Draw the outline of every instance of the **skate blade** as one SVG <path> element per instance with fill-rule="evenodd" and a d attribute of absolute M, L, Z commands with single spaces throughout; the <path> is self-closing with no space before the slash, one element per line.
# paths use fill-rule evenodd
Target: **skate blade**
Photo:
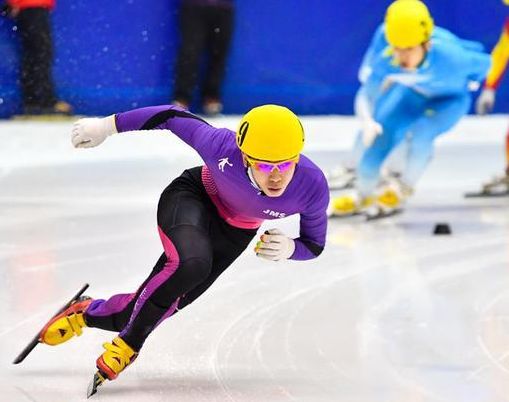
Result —
<path fill-rule="evenodd" d="M 464 194 L 465 199 L 466 198 L 488 198 L 505 197 L 509 196 L 509 190 L 505 191 L 499 192 L 489 192 L 485 191 L 468 193 Z"/>
<path fill-rule="evenodd" d="M 395 209 L 397 210 L 388 211 L 390 212 L 379 211 L 375 213 L 365 213 L 366 221 L 372 221 L 390 217 L 397 215 L 403 212 L 403 210 L 401 209 Z"/>
<path fill-rule="evenodd" d="M 329 185 L 329 189 L 330 191 L 347 190 L 355 188 L 353 183 L 344 183 L 339 184 L 331 183 L 327 185 Z"/>
<path fill-rule="evenodd" d="M 98 370 L 94 375 L 94 376 L 87 389 L 87 399 L 89 398 L 97 392 L 98 387 L 102 385 L 106 380 L 106 376 Z"/>
<path fill-rule="evenodd" d="M 342 219 L 357 218 L 361 216 L 362 216 L 362 212 L 353 212 L 349 214 L 335 214 L 329 215 L 329 219 Z"/>
<path fill-rule="evenodd" d="M 41 335 L 41 331 L 45 328 L 43 327 L 37 334 L 28 344 L 15 359 L 12 364 L 18 364 L 22 362 L 31 352 L 38 344 L 43 342 L 40 340 Z M 80 297 L 89 286 L 89 284 L 85 284 L 72 299 L 67 302 L 60 310 L 55 313 L 52 317 L 53 318 L 67 309 L 74 302 Z"/>
<path fill-rule="evenodd" d="M 362 215 L 362 212 L 358 211 L 349 213 L 341 213 L 329 212 L 328 210 L 327 214 L 328 218 L 333 219 L 344 219 L 349 218 L 358 217 Z"/>

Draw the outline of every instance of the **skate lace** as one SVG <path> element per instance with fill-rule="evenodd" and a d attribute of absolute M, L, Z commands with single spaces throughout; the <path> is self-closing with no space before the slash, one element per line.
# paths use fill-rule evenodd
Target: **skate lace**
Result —
<path fill-rule="evenodd" d="M 102 345 L 106 350 L 104 357 L 107 362 L 108 366 L 113 369 L 117 373 L 125 368 L 134 358 L 136 354 L 124 341 L 121 345 L 117 345 L 118 340 L 116 339 L 111 343 L 106 343 Z"/>
<path fill-rule="evenodd" d="M 79 309 L 68 314 L 66 318 L 71 329 L 76 336 L 81 336 L 83 332 L 82 328 L 87 326 L 84 320 L 83 314 L 92 300 L 89 296 L 81 296 L 76 302 L 73 306 L 75 308 L 79 307 Z"/>
<path fill-rule="evenodd" d="M 83 332 L 82 327 L 86 326 L 83 320 L 81 312 L 80 314 L 72 313 L 74 314 L 69 315 L 66 317 L 69 325 L 73 332 L 76 336 L 81 336 Z"/>

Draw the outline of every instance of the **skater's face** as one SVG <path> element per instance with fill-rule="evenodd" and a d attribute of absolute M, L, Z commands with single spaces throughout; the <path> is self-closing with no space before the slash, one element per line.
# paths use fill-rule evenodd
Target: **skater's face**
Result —
<path fill-rule="evenodd" d="M 291 160 L 277 163 L 273 163 L 262 161 L 254 161 L 246 155 L 244 153 L 244 160 L 245 166 L 250 168 L 254 179 L 261 190 L 269 197 L 277 197 L 282 195 L 293 177 L 298 158 Z"/>
<path fill-rule="evenodd" d="M 430 42 L 426 42 L 426 43 L 412 47 L 408 48 L 399 48 L 395 47 L 393 48 L 394 54 L 396 61 L 401 68 L 411 71 L 416 69 L 425 59 L 426 55 L 430 48 Z"/>

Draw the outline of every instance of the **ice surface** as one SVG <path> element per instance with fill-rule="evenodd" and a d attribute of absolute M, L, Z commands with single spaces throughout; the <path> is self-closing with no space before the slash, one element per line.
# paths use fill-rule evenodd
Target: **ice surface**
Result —
<path fill-rule="evenodd" d="M 503 139 L 508 121 L 507 116 L 467 119 L 440 141 L 434 160 L 423 177 L 405 213 L 389 219 L 367 223 L 358 218 L 330 220 L 326 251 L 315 261 L 274 263 L 258 259 L 248 250 L 203 297 L 176 316 L 166 321 L 151 335 L 137 361 L 119 379 L 102 387 L 93 398 L 98 401 L 252 402 L 297 401 L 314 402 L 509 401 L 509 198 L 466 200 L 461 196 L 503 168 Z M 111 340 L 114 334 L 88 328 L 82 337 L 57 347 L 40 346 L 18 367 L 10 363 L 55 310 L 85 282 L 91 283 L 90 295 L 97 298 L 134 290 L 149 272 L 161 251 L 155 218 L 158 195 L 184 168 L 199 164 L 199 159 L 187 146 L 166 133 L 127 134 L 111 138 L 98 149 L 74 150 L 67 139 L 71 123 L 0 122 L 0 400 L 43 402 L 84 400 L 103 341 Z M 343 158 L 353 140 L 356 124 L 350 117 L 304 117 L 307 134 L 306 154 L 326 169 Z M 268 224 L 297 235 L 296 217 Z M 436 222 L 449 222 L 453 236 L 431 236 Z M 214 125 L 235 128 L 239 118 L 232 117 L 213 120 Z"/>

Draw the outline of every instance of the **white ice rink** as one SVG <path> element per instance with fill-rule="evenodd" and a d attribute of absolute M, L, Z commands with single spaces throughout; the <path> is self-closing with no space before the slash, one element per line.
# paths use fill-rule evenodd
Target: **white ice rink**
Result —
<path fill-rule="evenodd" d="M 504 163 L 503 140 L 509 119 L 506 115 L 480 119 L 471 116 L 439 142 L 435 158 L 423 177 L 404 214 L 368 224 L 359 218 L 330 221 L 326 250 L 318 259 L 307 262 L 272 263 L 255 257 L 250 248 L 201 299 L 161 325 L 147 341 L 137 361 L 115 381 L 104 385 L 92 399 L 97 401 L 248 402 L 509 402 L 509 198 L 466 200 L 461 196 L 495 173 L 501 173 Z M 112 137 L 98 149 L 73 150 L 68 139 L 70 123 L 4 122 L 0 122 L 0 396 L 2 402 L 58 402 L 83 401 L 103 342 L 111 340 L 114 334 L 87 328 L 83 336 L 58 347 L 39 345 L 20 366 L 11 364 L 14 358 L 60 305 L 88 281 L 90 296 L 99 298 L 134 290 L 150 271 L 161 252 L 155 216 L 159 193 L 185 168 L 199 164 L 199 158 L 184 143 L 163 132 Z M 355 124 L 351 117 L 303 118 L 307 134 L 306 154 L 326 169 L 343 157 L 353 139 Z M 268 224 L 297 235 L 297 220 L 292 218 Z M 432 236 L 432 229 L 436 222 L 449 222 L 453 236 Z M 235 128 L 237 117 L 212 120 L 213 125 Z"/>

